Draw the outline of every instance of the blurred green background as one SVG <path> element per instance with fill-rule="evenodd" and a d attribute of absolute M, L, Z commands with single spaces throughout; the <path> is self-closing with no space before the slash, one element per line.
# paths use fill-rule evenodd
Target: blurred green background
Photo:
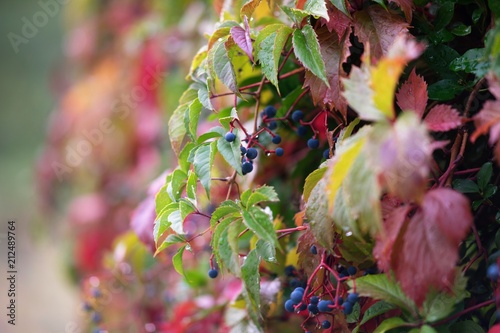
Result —
<path fill-rule="evenodd" d="M 62 264 L 65 253 L 59 244 L 58 231 L 50 228 L 50 221 L 42 221 L 37 211 L 37 201 L 35 193 L 34 166 L 44 140 L 48 117 L 55 105 L 57 99 L 52 88 L 56 83 L 63 57 L 63 13 L 59 12 L 44 25 L 39 28 L 37 34 L 26 43 L 19 45 L 19 53 L 15 52 L 8 37 L 10 32 L 21 35 L 24 17 L 32 21 L 33 15 L 42 10 L 37 0 L 0 0 L 0 216 L 0 273 L 0 332 L 75 333 L 79 331 L 74 322 L 79 304 L 78 295 L 69 282 Z M 7 325 L 6 309 L 8 299 L 6 293 L 6 251 L 5 235 L 7 219 L 14 219 L 17 223 L 17 296 L 17 315 L 16 326 Z"/>

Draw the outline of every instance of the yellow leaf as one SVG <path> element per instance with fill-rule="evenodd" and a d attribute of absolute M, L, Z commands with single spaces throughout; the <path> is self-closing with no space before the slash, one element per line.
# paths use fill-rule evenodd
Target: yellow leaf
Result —
<path fill-rule="evenodd" d="M 398 57 L 396 58 L 383 58 L 376 66 L 371 68 L 371 83 L 374 94 L 374 104 L 379 110 L 391 120 L 395 118 L 394 107 L 394 92 L 400 76 L 406 63 L 405 59 Z"/>

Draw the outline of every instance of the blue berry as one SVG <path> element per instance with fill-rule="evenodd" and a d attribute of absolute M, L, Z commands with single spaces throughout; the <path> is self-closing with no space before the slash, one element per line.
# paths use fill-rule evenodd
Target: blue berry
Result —
<path fill-rule="evenodd" d="M 295 267 L 293 265 L 289 265 L 285 267 L 284 271 L 286 276 L 293 276 L 295 271 Z"/>
<path fill-rule="evenodd" d="M 321 300 L 320 302 L 319 300 L 318 307 L 319 311 L 324 312 L 328 312 L 332 311 L 332 307 L 331 309 L 330 305 L 333 305 L 333 302 L 329 300 Z"/>
<path fill-rule="evenodd" d="M 218 271 L 215 269 L 210 269 L 208 272 L 209 277 L 213 279 L 215 279 L 218 275 Z"/>
<path fill-rule="evenodd" d="M 351 313 L 352 313 L 353 309 L 353 303 L 347 302 L 346 301 L 343 305 L 343 313 L 347 315 Z"/>
<path fill-rule="evenodd" d="M 290 296 L 290 299 L 296 304 L 300 303 L 303 297 L 303 292 L 297 289 L 293 291 Z"/>
<path fill-rule="evenodd" d="M 286 311 L 290 312 L 294 312 L 294 302 L 290 299 L 286 301 L 284 306 Z"/>
<path fill-rule="evenodd" d="M 98 289 L 93 289 L 92 291 L 92 295 L 94 298 L 98 298 L 102 296 L 102 294 L 100 290 Z"/>
<path fill-rule="evenodd" d="M 314 245 L 312 245 L 310 249 L 310 252 L 314 255 L 316 255 L 318 253 L 317 250 L 316 246 Z"/>
<path fill-rule="evenodd" d="M 303 311 L 303 310 L 307 309 L 307 304 L 303 303 L 302 303 L 298 309 L 299 311 Z"/>
<path fill-rule="evenodd" d="M 101 313 L 95 312 L 91 314 L 91 319 L 94 323 L 98 323 L 101 322 L 102 318 L 100 314 Z"/>
<path fill-rule="evenodd" d="M 349 275 L 346 269 L 344 268 L 342 268 L 339 273 L 339 277 L 341 278 L 345 277 Z"/>
<path fill-rule="evenodd" d="M 296 286 L 295 291 L 299 291 L 303 293 L 304 293 L 305 289 L 302 287 L 297 287 Z"/>
<path fill-rule="evenodd" d="M 500 273 L 500 271 L 499 266 L 495 263 L 489 266 L 487 270 L 487 277 L 492 280 L 495 281 L 497 281 L 499 277 Z"/>
<path fill-rule="evenodd" d="M 331 327 L 331 325 L 330 321 L 326 320 L 325 320 L 321 323 L 321 327 L 324 329 L 327 329 Z"/>
<path fill-rule="evenodd" d="M 257 149 L 253 148 L 248 148 L 246 154 L 247 158 L 251 159 L 255 159 L 257 157 L 258 153 Z"/>
<path fill-rule="evenodd" d="M 317 149 L 319 146 L 319 140 L 317 139 L 312 138 L 307 141 L 307 144 L 310 149 Z"/>
<path fill-rule="evenodd" d="M 87 312 L 90 312 L 93 308 L 88 302 L 84 302 L 82 305 L 82 309 Z"/>
<path fill-rule="evenodd" d="M 347 300 L 346 301 L 354 304 L 355 303 L 357 302 L 359 297 L 358 293 L 352 293 L 347 296 Z"/>
<path fill-rule="evenodd" d="M 317 305 L 319 301 L 319 297 L 317 296 L 312 296 L 310 300 L 310 304 L 314 304 Z"/>
<path fill-rule="evenodd" d="M 240 145 L 240 150 L 242 155 L 245 155 L 247 151 L 247 149 L 245 147 L 241 146 Z"/>
<path fill-rule="evenodd" d="M 297 134 L 302 137 L 306 135 L 307 133 L 307 128 L 303 126 L 299 126 L 297 129 Z"/>
<path fill-rule="evenodd" d="M 274 130 L 278 127 L 278 123 L 275 121 L 271 121 L 270 123 L 269 121 L 268 127 L 270 130 Z"/>
<path fill-rule="evenodd" d="M 313 314 L 318 314 L 319 312 L 318 306 L 316 304 L 312 304 L 312 303 L 308 305 L 308 311 Z"/>
<path fill-rule="evenodd" d="M 276 148 L 275 152 L 276 156 L 280 157 L 284 155 L 284 149 L 280 147 Z"/>
<path fill-rule="evenodd" d="M 357 271 L 356 267 L 352 266 L 349 266 L 347 269 L 348 274 L 351 276 L 355 275 L 357 272 Z"/>
<path fill-rule="evenodd" d="M 334 300 L 334 304 L 335 303 L 338 305 L 342 305 L 344 301 L 342 297 L 340 296 Z"/>
<path fill-rule="evenodd" d="M 301 284 L 300 280 L 296 278 L 292 278 L 294 279 L 291 279 L 290 283 L 290 287 L 293 288 L 300 286 Z"/>
<path fill-rule="evenodd" d="M 292 120 L 296 122 L 298 122 L 303 119 L 304 115 L 304 113 L 300 110 L 295 110 L 292 114 Z"/>
<path fill-rule="evenodd" d="M 236 135 L 234 133 L 230 132 L 228 132 L 227 134 L 226 132 L 225 138 L 227 142 L 232 142 L 236 139 Z"/>
<path fill-rule="evenodd" d="M 276 136 L 272 138 L 272 142 L 275 144 L 277 144 L 281 143 L 281 137 L 280 135 L 276 135 Z"/>
<path fill-rule="evenodd" d="M 323 158 L 325 159 L 329 159 L 330 157 L 330 149 L 326 149 L 323 153 Z"/>
<path fill-rule="evenodd" d="M 269 105 L 263 111 L 268 118 L 273 118 L 276 114 L 277 111 L 275 107 L 271 105 Z"/>
<path fill-rule="evenodd" d="M 253 168 L 253 164 L 247 161 L 246 161 L 241 164 L 241 171 L 245 176 L 248 173 L 252 172 Z"/>

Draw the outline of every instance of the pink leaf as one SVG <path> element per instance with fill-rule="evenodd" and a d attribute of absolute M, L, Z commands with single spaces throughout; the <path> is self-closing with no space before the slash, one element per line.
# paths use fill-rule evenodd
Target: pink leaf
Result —
<path fill-rule="evenodd" d="M 235 42 L 248 56 L 253 63 L 253 50 L 252 41 L 250 37 L 250 29 L 248 23 L 246 15 L 244 19 L 245 23 L 245 29 L 241 28 L 240 26 L 236 26 L 232 27 L 230 31 L 232 37 Z"/>
<path fill-rule="evenodd" d="M 451 107 L 450 105 L 440 104 L 433 107 L 425 117 L 424 122 L 428 129 L 435 132 L 445 132 L 458 127 L 462 124 L 462 119 L 459 114 L 457 110 Z"/>
<path fill-rule="evenodd" d="M 411 23 L 412 19 L 412 14 L 413 0 L 389 0 L 389 2 L 392 2 L 398 5 L 402 10 L 405 16 L 407 22 Z"/>
<path fill-rule="evenodd" d="M 352 20 L 334 6 L 328 6 L 328 10 L 329 20 L 322 18 L 320 19 L 323 24 L 325 24 L 329 32 L 335 31 L 338 35 L 339 39 L 343 37 L 348 29 L 352 25 Z"/>
<path fill-rule="evenodd" d="M 458 257 L 458 245 L 466 236 L 473 221 L 468 199 L 460 193 L 446 188 L 439 188 L 428 192 L 425 196 L 422 204 L 411 218 L 406 228 L 400 229 L 405 235 L 399 237 L 401 244 L 396 244 L 395 248 L 400 250 L 392 263 L 392 268 L 403 289 L 407 295 L 415 301 L 418 306 L 422 304 L 430 287 L 438 290 L 449 289 L 453 283 L 456 264 Z"/>
<path fill-rule="evenodd" d="M 401 87 L 396 95 L 397 101 L 398 106 L 403 110 L 410 110 L 415 112 L 419 115 L 420 119 L 424 114 L 428 99 L 427 84 L 424 79 L 416 73 L 414 68 L 407 81 L 405 81 Z"/>
<path fill-rule="evenodd" d="M 478 136 L 488 133 L 491 127 L 499 123 L 500 123 L 500 101 L 488 101 L 484 103 L 483 108 L 480 112 L 473 117 L 476 129 L 471 137 L 471 141 L 474 142 Z M 495 142 L 490 142 L 491 145 Z"/>

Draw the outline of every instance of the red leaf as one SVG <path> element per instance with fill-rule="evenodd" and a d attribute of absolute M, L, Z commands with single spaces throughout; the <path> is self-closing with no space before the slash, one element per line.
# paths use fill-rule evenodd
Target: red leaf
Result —
<path fill-rule="evenodd" d="M 433 107 L 425 117 L 424 122 L 428 129 L 435 132 L 445 132 L 458 127 L 462 124 L 462 119 L 459 114 L 457 110 L 451 107 L 450 105 L 440 104 Z"/>
<path fill-rule="evenodd" d="M 236 44 L 246 53 L 252 62 L 254 62 L 253 57 L 253 50 L 252 41 L 250 37 L 250 31 L 247 18 L 245 15 L 244 19 L 245 23 L 245 30 L 239 26 L 234 26 L 230 29 L 231 35 Z"/>
<path fill-rule="evenodd" d="M 355 13 L 354 16 L 355 20 L 354 25 L 354 33 L 365 46 L 365 48 L 369 47 L 370 51 L 370 56 L 375 59 L 378 59 L 387 54 L 389 49 L 398 35 L 408 33 L 408 24 L 400 17 L 398 15 L 392 14 L 379 6 L 371 6 L 366 9 Z"/>
<path fill-rule="evenodd" d="M 405 235 L 399 235 L 394 249 L 402 249 L 397 251 L 397 256 L 393 256 L 391 266 L 405 293 L 417 303 L 418 307 L 422 305 L 427 293 L 431 287 L 439 290 L 451 288 L 453 282 L 455 269 L 458 258 L 458 246 L 462 239 L 466 236 L 473 221 L 468 199 L 460 193 L 450 189 L 440 188 L 428 192 L 424 198 L 422 205 L 411 218 L 406 227 L 400 231 Z"/>
<path fill-rule="evenodd" d="M 328 10 L 329 20 L 322 18 L 320 19 L 322 23 L 327 27 L 329 32 L 335 31 L 338 35 L 339 39 L 343 37 L 348 29 L 352 25 L 352 20 L 343 13 L 333 5 L 328 5 Z"/>
<path fill-rule="evenodd" d="M 304 269 L 304 273 L 308 276 L 312 273 L 319 263 L 320 259 L 320 255 L 315 255 L 310 252 L 311 245 L 317 245 L 318 243 L 310 229 L 309 229 L 301 234 L 297 241 L 297 250 L 298 258 L 297 263 L 298 267 Z"/>
<path fill-rule="evenodd" d="M 304 9 L 304 6 L 307 1 L 308 0 L 297 0 L 296 7 L 298 9 Z"/>
<path fill-rule="evenodd" d="M 474 132 L 471 137 L 471 141 L 474 142 L 478 136 L 488 133 L 491 127 L 500 123 L 500 101 L 488 101 L 483 105 L 483 109 L 477 114 L 473 117 L 476 128 Z M 495 142 L 490 136 L 490 144 L 493 144 Z"/>
<path fill-rule="evenodd" d="M 427 84 L 424 79 L 416 73 L 414 68 L 407 81 L 405 81 L 401 87 L 396 95 L 397 101 L 398 106 L 403 110 L 410 110 L 415 112 L 419 115 L 420 119 L 424 114 L 428 99 Z"/>
<path fill-rule="evenodd" d="M 389 2 L 392 2 L 398 5 L 402 10 L 405 16 L 407 22 L 411 23 L 412 19 L 412 14 L 413 0 L 389 0 Z"/>
<path fill-rule="evenodd" d="M 325 62 L 326 74 L 330 87 L 329 87 L 320 79 L 308 71 L 306 73 L 304 87 L 311 87 L 311 93 L 314 103 L 323 107 L 336 108 L 345 118 L 347 111 L 347 103 L 345 99 L 341 94 L 341 84 L 340 79 L 344 74 L 342 68 L 342 64 L 348 56 L 348 38 L 344 41 L 340 41 L 336 35 L 329 32 L 326 26 L 323 27 L 316 31 L 321 49 L 322 58 Z"/>

